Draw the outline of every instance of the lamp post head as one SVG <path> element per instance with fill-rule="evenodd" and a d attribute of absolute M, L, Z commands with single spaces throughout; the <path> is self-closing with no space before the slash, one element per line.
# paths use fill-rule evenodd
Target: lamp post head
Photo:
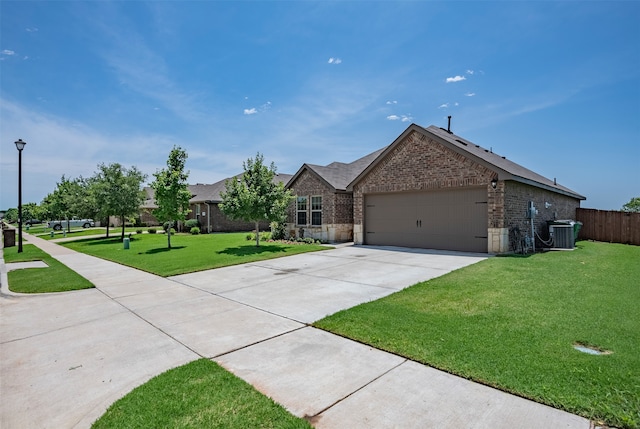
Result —
<path fill-rule="evenodd" d="M 18 151 L 22 151 L 24 148 L 26 144 L 26 142 L 25 142 L 20 139 L 18 139 L 15 143 L 16 147 Z"/>
<path fill-rule="evenodd" d="M 493 189 L 496 189 L 497 187 L 498 180 L 497 178 L 493 178 L 491 181 L 491 185 Z"/>

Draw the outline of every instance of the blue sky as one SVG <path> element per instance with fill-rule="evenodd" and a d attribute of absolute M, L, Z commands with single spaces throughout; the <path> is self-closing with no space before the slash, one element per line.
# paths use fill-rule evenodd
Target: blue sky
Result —
<path fill-rule="evenodd" d="M 17 206 L 17 153 L 13 142 L 20 137 L 28 143 L 23 154 L 23 202 L 41 202 L 64 173 L 67 177 L 92 176 L 100 162 L 134 165 L 149 175 L 164 166 L 173 144 L 187 149 L 191 183 L 212 183 L 242 171 L 242 162 L 259 151 L 282 172 L 294 174 L 304 162 L 324 165 L 334 161 L 350 162 L 391 143 L 410 124 L 446 126 L 450 114 L 453 132 L 587 196 L 582 207 L 617 210 L 640 192 L 640 1 L 322 1 L 117 1 L 0 1 L 0 7 L 0 119 L 1 209 Z"/>

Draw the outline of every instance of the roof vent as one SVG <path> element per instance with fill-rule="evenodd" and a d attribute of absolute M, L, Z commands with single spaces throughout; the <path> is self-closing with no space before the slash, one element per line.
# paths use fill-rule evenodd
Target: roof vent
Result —
<path fill-rule="evenodd" d="M 450 131 L 451 125 L 451 120 L 452 116 L 450 114 L 448 117 L 448 125 L 447 132 L 451 134 L 452 134 L 451 129 Z"/>
<path fill-rule="evenodd" d="M 467 143 L 458 139 L 456 139 L 456 143 L 457 142 L 465 146 L 467 146 Z"/>

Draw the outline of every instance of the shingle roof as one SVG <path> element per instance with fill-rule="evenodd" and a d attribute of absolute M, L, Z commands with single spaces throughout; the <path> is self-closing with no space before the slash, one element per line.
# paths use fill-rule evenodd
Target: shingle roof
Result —
<path fill-rule="evenodd" d="M 336 191 L 345 191 L 350 183 L 386 149 L 385 147 L 350 163 L 334 162 L 326 166 L 322 166 L 311 164 L 304 164 L 298 172 L 292 177 L 287 186 L 290 186 L 305 168 L 311 170 L 327 183 L 331 187 Z"/>
<path fill-rule="evenodd" d="M 359 180 L 385 156 L 387 151 L 405 138 L 413 131 L 432 137 L 447 147 L 470 158 L 492 170 L 497 171 L 499 180 L 512 180 L 528 184 L 583 200 L 587 198 L 572 190 L 559 184 L 528 169 L 491 151 L 473 143 L 446 130 L 432 125 L 427 128 L 412 124 L 389 146 L 358 175 L 347 187 L 351 189 L 355 183 Z"/>
<path fill-rule="evenodd" d="M 189 200 L 190 204 L 201 203 L 218 203 L 222 201 L 221 193 L 226 190 L 225 182 L 232 179 L 236 179 L 242 176 L 242 173 L 220 181 L 213 184 L 202 184 L 188 185 L 188 190 L 192 193 L 192 198 Z M 154 200 L 154 190 L 150 187 L 145 187 L 144 190 L 147 196 L 142 206 L 144 208 L 156 208 Z M 292 175 L 279 173 L 274 178 L 273 183 L 286 183 L 291 179 Z"/>

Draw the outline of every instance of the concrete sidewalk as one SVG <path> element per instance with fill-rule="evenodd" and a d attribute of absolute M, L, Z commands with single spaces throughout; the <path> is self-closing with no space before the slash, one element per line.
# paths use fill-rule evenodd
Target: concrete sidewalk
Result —
<path fill-rule="evenodd" d="M 301 417 L 308 417 L 317 428 L 426 427 L 537 427 L 590 428 L 588 420 L 429 368 L 414 362 L 307 326 L 327 314 L 387 295 L 415 283 L 485 259 L 485 255 L 354 246 L 172 277 L 164 278 L 76 252 L 29 235 L 28 240 L 96 284 L 96 289 L 54 294 L 25 296 L 7 293 L 6 268 L 2 263 L 0 353 L 0 427 L 87 428 L 117 399 L 159 373 L 201 357 L 213 359 Z"/>

